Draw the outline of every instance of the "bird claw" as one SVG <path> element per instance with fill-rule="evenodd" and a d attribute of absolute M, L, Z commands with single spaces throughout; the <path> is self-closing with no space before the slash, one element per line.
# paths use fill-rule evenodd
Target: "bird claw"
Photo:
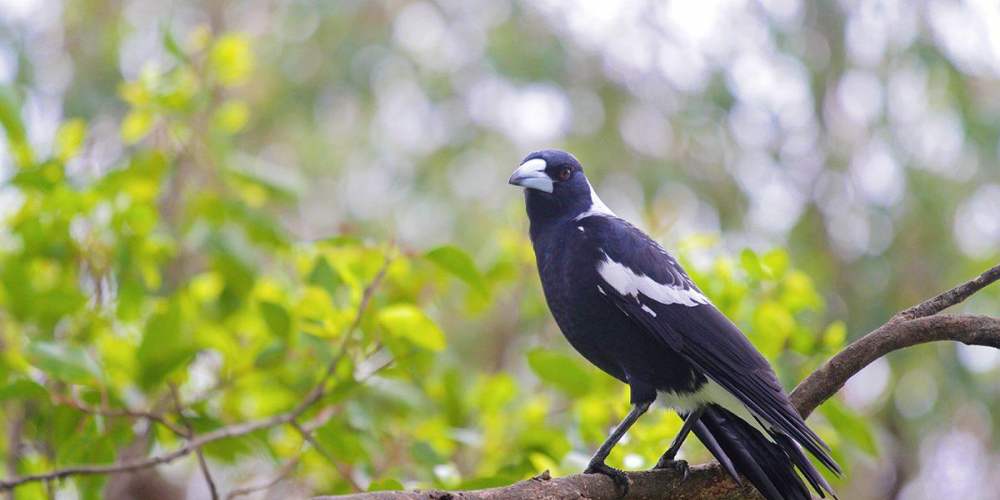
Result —
<path fill-rule="evenodd" d="M 609 466 L 602 462 L 599 463 L 591 462 L 585 470 L 583 474 L 602 474 L 608 476 L 621 491 L 623 497 L 628 494 L 629 488 L 629 480 L 626 474 L 622 471 Z"/>
<path fill-rule="evenodd" d="M 689 472 L 689 464 L 684 460 L 676 460 L 661 458 L 652 469 L 655 470 L 676 470 L 682 474 L 682 479 L 686 479 Z"/>

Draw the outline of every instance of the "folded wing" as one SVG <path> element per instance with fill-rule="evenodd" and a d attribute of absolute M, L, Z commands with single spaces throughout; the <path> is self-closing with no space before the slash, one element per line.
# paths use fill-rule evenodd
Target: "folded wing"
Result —
<path fill-rule="evenodd" d="M 679 353 L 712 380 L 738 399 L 768 433 L 790 437 L 810 452 L 829 469 L 839 474 L 840 469 L 830 455 L 828 447 L 805 423 L 786 396 L 769 364 L 732 322 L 715 307 L 694 284 L 676 260 L 638 229 L 623 222 L 622 229 L 599 250 L 604 255 L 598 266 L 602 292 L 638 325 Z M 822 476 L 809 481 L 822 481 Z"/>

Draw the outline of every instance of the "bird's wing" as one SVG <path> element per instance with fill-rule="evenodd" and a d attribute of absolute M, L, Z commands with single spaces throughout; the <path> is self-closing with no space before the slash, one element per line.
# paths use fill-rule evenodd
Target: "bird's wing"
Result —
<path fill-rule="evenodd" d="M 829 455 L 827 445 L 808 427 L 789 401 L 769 364 L 735 325 L 706 298 L 675 259 L 642 232 L 625 222 L 618 220 L 622 225 L 606 233 L 598 255 L 604 258 L 597 263 L 601 292 L 638 325 L 659 338 L 741 402 L 769 431 L 786 434 L 802 445 L 833 471 L 839 472 L 839 468 Z"/>

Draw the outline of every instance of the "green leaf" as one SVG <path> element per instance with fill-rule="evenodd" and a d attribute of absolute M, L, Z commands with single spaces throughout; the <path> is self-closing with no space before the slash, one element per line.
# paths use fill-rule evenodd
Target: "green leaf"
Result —
<path fill-rule="evenodd" d="M 74 383 L 84 383 L 100 378 L 100 369 L 81 347 L 71 345 L 64 343 L 37 341 L 29 343 L 28 350 L 28 358 L 33 365 L 50 375 L 61 380 Z"/>
<path fill-rule="evenodd" d="M 321 245 L 327 245 L 333 247 L 353 247 L 363 245 L 363 240 L 357 236 L 349 235 L 337 235 L 317 240 L 316 243 Z"/>
<path fill-rule="evenodd" d="M 766 253 L 762 258 L 764 265 L 769 269 L 772 276 L 776 278 L 781 278 L 785 274 L 789 267 L 789 257 L 787 251 L 780 248 L 776 248 Z"/>
<path fill-rule="evenodd" d="M 792 334 L 796 326 L 795 319 L 789 310 L 781 304 L 771 301 L 766 301 L 758 306 L 753 315 L 753 328 L 748 335 L 753 344 L 769 359 L 774 359 L 781 351 L 786 341 Z"/>
<path fill-rule="evenodd" d="M 333 456 L 351 463 L 367 460 L 368 454 L 361 440 L 361 434 L 350 427 L 342 420 L 333 419 L 317 430 L 316 437 L 321 446 Z"/>
<path fill-rule="evenodd" d="M 286 355 L 287 347 L 283 341 L 278 340 L 270 344 L 262 350 L 260 352 L 255 359 L 254 366 L 261 369 L 267 369 L 277 367 Z"/>
<path fill-rule="evenodd" d="M 259 165 L 250 159 L 241 159 L 242 161 L 229 166 L 224 172 L 227 179 L 246 197 L 249 192 L 252 197 L 260 197 L 264 200 L 279 203 L 290 203 L 296 201 L 300 195 L 305 189 L 304 182 L 297 177 L 276 174 L 270 169 L 263 165 Z"/>
<path fill-rule="evenodd" d="M 165 377 L 176 369 L 187 364 L 194 357 L 197 349 L 187 327 L 182 320 L 179 306 L 172 304 L 152 316 L 147 323 L 137 354 L 140 369 L 139 384 L 145 389 L 149 389 L 162 382 Z"/>
<path fill-rule="evenodd" d="M 822 341 L 824 346 L 831 350 L 836 350 L 844 346 L 847 335 L 847 328 L 845 323 L 841 320 L 834 321 L 828 326 L 823 334 Z"/>
<path fill-rule="evenodd" d="M 151 129 L 155 118 L 151 112 L 142 110 L 134 110 L 126 115 L 121 125 L 121 136 L 123 141 L 128 144 L 134 144 L 143 138 Z"/>
<path fill-rule="evenodd" d="M 367 491 L 371 492 L 376 491 L 398 491 L 404 489 L 404 485 L 399 480 L 392 478 L 381 478 L 370 483 Z"/>
<path fill-rule="evenodd" d="M 742 250 L 740 257 L 740 262 L 741 266 L 752 279 L 759 280 L 764 277 L 764 270 L 757 254 L 753 250 L 746 248 Z"/>
<path fill-rule="evenodd" d="M 208 62 L 211 71 L 223 86 L 234 86 L 244 83 L 247 79 L 254 66 L 254 58 L 249 41 L 245 36 L 238 34 L 229 34 L 219 37 L 211 49 Z"/>
<path fill-rule="evenodd" d="M 341 282 L 340 278 L 329 264 L 325 256 L 317 256 L 313 267 L 307 278 L 309 283 L 321 287 L 331 295 L 335 294 Z"/>
<path fill-rule="evenodd" d="M 840 435 L 859 449 L 872 456 L 876 456 L 878 452 L 877 442 L 868 421 L 847 408 L 837 399 L 829 399 L 821 406 L 820 410 Z"/>
<path fill-rule="evenodd" d="M 233 99 L 225 102 L 217 109 L 213 118 L 213 123 L 216 128 L 224 132 L 231 134 L 235 133 L 242 129 L 249 121 L 250 111 L 247 105 L 242 101 Z"/>
<path fill-rule="evenodd" d="M 11 399 L 39 399 L 46 396 L 46 389 L 32 380 L 21 378 L 8 381 L 5 385 L 0 386 L 0 401 Z"/>
<path fill-rule="evenodd" d="M 190 62 L 188 57 L 176 39 L 173 33 L 165 23 L 163 23 L 160 28 L 163 34 L 162 39 L 162 43 L 169 53 L 179 60 L 186 63 Z"/>
<path fill-rule="evenodd" d="M 86 135 L 86 125 L 84 121 L 80 119 L 72 119 L 63 124 L 57 132 L 56 137 L 55 154 L 60 160 L 65 161 L 75 156 L 79 151 L 84 142 Z"/>
<path fill-rule="evenodd" d="M 482 295 L 488 295 L 488 291 L 485 280 L 482 275 L 476 267 L 472 258 L 463 250 L 455 246 L 448 245 L 438 247 L 427 252 L 424 257 L 443 269 L 466 283 Z"/>
<path fill-rule="evenodd" d="M 405 339 L 419 347 L 433 351 L 442 351 L 446 345 L 446 340 L 444 334 L 440 329 L 423 311 L 411 304 L 397 304 L 382 309 L 378 314 L 378 321 L 393 337 Z"/>
<path fill-rule="evenodd" d="M 288 312 L 282 305 L 271 302 L 261 302 L 259 305 L 262 315 L 269 328 L 274 335 L 283 338 L 287 338 L 291 331 L 292 319 Z"/>
<path fill-rule="evenodd" d="M 25 127 L 21 118 L 19 103 L 14 93 L 9 87 L 0 85 L 0 126 L 5 130 L 9 144 L 9 147 L 17 165 L 21 167 L 28 167 L 33 161 L 33 155 L 28 141 Z"/>
<path fill-rule="evenodd" d="M 424 441 L 417 441 L 412 444 L 410 448 L 411 457 L 418 463 L 427 466 L 432 466 L 446 462 L 444 458 L 440 456 L 430 444 Z"/>
<path fill-rule="evenodd" d="M 592 379 L 590 372 L 575 358 L 563 353 L 540 348 L 536 348 L 526 353 L 529 365 L 536 375 L 545 382 L 552 385 L 570 395 L 576 397 L 583 396 L 591 391 Z"/>
<path fill-rule="evenodd" d="M 225 463 L 234 463 L 240 456 L 245 456 L 254 451 L 255 447 L 265 442 L 266 431 L 261 430 L 250 434 L 240 439 L 228 439 L 216 441 L 205 445 L 203 449 L 208 457 L 217 459 Z M 197 434 L 202 434 L 217 430 L 225 425 L 225 422 L 204 414 L 199 413 L 187 416 L 187 420 Z"/>
<path fill-rule="evenodd" d="M 488 375 L 479 380 L 471 395 L 471 400 L 475 402 L 475 407 L 485 410 L 498 410 L 513 400 L 517 394 L 518 390 L 516 381 L 511 375 L 502 372 L 491 375 Z"/>

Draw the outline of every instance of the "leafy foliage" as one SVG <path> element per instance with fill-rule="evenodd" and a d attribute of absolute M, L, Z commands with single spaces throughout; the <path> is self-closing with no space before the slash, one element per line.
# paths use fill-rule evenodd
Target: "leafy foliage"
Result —
<path fill-rule="evenodd" d="M 305 416 L 315 433 L 312 442 L 287 425 L 205 446 L 212 465 L 240 469 L 248 456 L 263 456 L 277 463 L 301 459 L 295 475 L 317 493 L 421 485 L 482 488 L 530 476 L 547 467 L 557 473 L 575 471 L 626 408 L 625 387 L 581 360 L 552 329 L 534 278 L 532 254 L 522 230 L 499 234 L 494 252 L 478 257 L 450 244 L 424 251 L 367 242 L 351 233 L 315 242 L 298 241 L 275 216 L 295 202 L 294 193 L 242 164 L 234 138 L 253 117 L 242 92 L 256 65 L 248 40 L 235 32 L 216 37 L 198 31 L 188 40 L 163 39 L 174 64 L 165 70 L 151 66 L 118 90 L 127 109 L 118 126 L 128 155 L 107 171 L 87 172 L 72 168 L 91 125 L 77 117 L 59 127 L 51 151 L 34 151 L 26 140 L 16 90 L 0 91 L 0 118 L 18 168 L 5 187 L 19 196 L 0 240 L 0 416 L 23 427 L 19 435 L 2 438 L 8 465 L 20 476 L 83 463 L 110 463 L 136 444 L 145 456 L 178 446 L 184 439 L 156 421 L 113 415 L 141 410 L 157 414 L 172 427 L 189 423 L 198 434 L 288 410 L 299 403 L 331 362 L 338 361 L 327 394 Z M 823 301 L 808 275 L 793 267 L 785 250 L 759 255 L 746 249 L 738 258 L 720 257 L 705 266 L 687 264 L 708 294 L 779 368 L 789 386 L 845 342 L 843 323 L 823 324 Z M 640 422 L 612 456 L 612 464 L 650 465 L 679 428 L 679 419 L 667 412 L 655 412 Z M 868 424 L 841 405 L 833 402 L 816 425 L 842 456 L 847 447 L 876 452 Z M 105 478 L 80 477 L 56 485 L 87 498 L 100 498 Z M 45 496 L 44 486 L 31 483 L 18 491 L 19 499 Z M 505 322 L 489 323 L 486 309 L 510 309 Z M 366 291 L 389 258 L 384 280 L 370 297 Z M 172 406 L 172 387 L 179 387 L 184 417 Z M 488 360 L 514 358 L 508 371 Z M 693 239 L 682 256 L 706 246 Z M 703 449 L 688 452 L 705 459 Z"/>

